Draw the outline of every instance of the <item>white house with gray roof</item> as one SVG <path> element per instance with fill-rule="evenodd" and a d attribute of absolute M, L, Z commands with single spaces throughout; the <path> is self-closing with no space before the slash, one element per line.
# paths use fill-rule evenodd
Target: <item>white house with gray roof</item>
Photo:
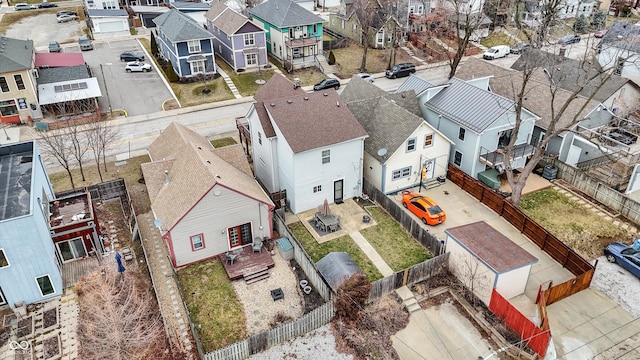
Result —
<path fill-rule="evenodd" d="M 322 41 L 324 20 L 319 16 L 307 10 L 291 0 L 268 0 L 250 9 L 253 20 L 258 26 L 265 30 L 267 42 L 267 51 L 282 62 L 288 70 L 315 66 L 317 56 L 323 56 L 323 45 Z"/>
<path fill-rule="evenodd" d="M 409 188 L 418 187 L 422 183 L 437 182 L 437 177 L 446 175 L 452 141 L 438 131 L 423 118 L 415 91 L 411 89 L 390 94 L 365 80 L 354 76 L 342 92 L 341 97 L 347 101 L 347 105 L 351 111 L 370 136 L 365 141 L 365 150 L 363 172 L 365 179 L 386 194 L 393 193 Z M 421 176 L 424 168 L 424 178 Z"/>
<path fill-rule="evenodd" d="M 466 173 L 477 179 L 479 173 L 492 169 L 502 173 L 507 166 L 504 160 L 504 149 L 514 135 L 516 137 L 510 167 L 516 169 L 524 166 L 528 157 L 533 154 L 534 147 L 530 143 L 536 121 L 540 118 L 535 114 L 523 108 L 521 116 L 522 120 L 518 134 L 513 133 L 516 115 L 514 101 L 488 91 L 488 80 L 484 78 L 465 82 L 454 77 L 447 84 L 428 88 L 418 95 L 424 118 L 437 130 L 453 141 L 449 162 L 460 168 Z"/>
<path fill-rule="evenodd" d="M 157 26 L 157 41 L 160 53 L 166 60 L 170 61 L 175 72 L 181 77 L 186 78 L 201 75 L 210 75 L 215 74 L 217 70 L 214 58 L 213 35 L 189 16 L 175 9 L 170 10 L 152 19 Z"/>
<path fill-rule="evenodd" d="M 629 79 L 635 83 L 640 85 L 640 26 L 623 22 L 616 22 L 610 26 L 606 33 L 601 41 L 598 61 L 601 66 L 606 69 L 613 69 L 615 74 Z"/>

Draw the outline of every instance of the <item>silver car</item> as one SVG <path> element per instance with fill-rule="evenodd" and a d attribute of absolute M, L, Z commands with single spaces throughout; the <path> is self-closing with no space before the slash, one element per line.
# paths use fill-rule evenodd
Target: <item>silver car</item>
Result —
<path fill-rule="evenodd" d="M 72 21 L 77 19 L 78 18 L 76 15 L 64 14 L 66 15 L 61 15 L 57 17 L 57 22 L 60 23 Z"/>

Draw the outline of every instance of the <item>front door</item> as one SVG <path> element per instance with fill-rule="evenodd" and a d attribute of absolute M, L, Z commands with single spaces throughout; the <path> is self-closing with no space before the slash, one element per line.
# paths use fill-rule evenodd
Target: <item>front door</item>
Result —
<path fill-rule="evenodd" d="M 425 161 L 424 166 L 425 172 L 423 181 L 434 177 L 435 161 L 435 159 L 432 159 Z"/>
<path fill-rule="evenodd" d="M 229 240 L 229 245 L 231 249 L 237 247 L 238 247 L 252 243 L 251 228 L 251 223 L 245 224 L 229 228 L 228 230 Z"/>
<path fill-rule="evenodd" d="M 334 181 L 334 203 L 339 203 L 343 202 L 343 195 L 344 197 L 343 190 L 343 184 L 344 180 L 342 179 L 340 180 Z"/>
<path fill-rule="evenodd" d="M 83 238 L 80 237 L 70 240 L 56 243 L 60 255 L 64 262 L 72 261 L 86 257 L 87 253 L 84 244 Z"/>

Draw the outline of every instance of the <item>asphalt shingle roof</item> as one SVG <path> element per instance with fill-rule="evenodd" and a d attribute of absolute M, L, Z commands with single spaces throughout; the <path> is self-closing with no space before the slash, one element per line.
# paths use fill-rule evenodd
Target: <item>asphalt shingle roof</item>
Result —
<path fill-rule="evenodd" d="M 491 92 L 483 90 L 475 86 L 456 78 L 452 78 L 446 87 L 426 102 L 426 107 L 436 112 L 477 133 L 481 133 L 499 118 L 503 114 L 513 108 L 514 104 L 513 101 Z"/>
<path fill-rule="evenodd" d="M 153 210 L 157 218 L 163 220 L 163 227 L 170 230 L 197 202 L 215 186 L 220 185 L 238 192 L 263 203 L 273 206 L 272 202 L 252 176 L 242 146 L 238 144 L 226 148 L 216 149 L 203 137 L 182 125 L 174 122 L 168 126 L 149 148 L 153 162 L 141 165 Z M 168 171 L 169 183 L 166 184 L 165 171 Z M 240 164 L 243 160 L 245 164 L 238 168 L 234 166 Z M 175 154 L 175 158 L 164 158 Z M 169 147 L 169 152 L 161 148 Z"/>
<path fill-rule="evenodd" d="M 305 94 L 306 92 L 300 87 L 294 89 L 294 85 L 284 76 L 276 73 L 253 95 L 256 102 L 253 106 L 258 116 L 267 138 L 271 138 L 276 136 L 275 131 L 265 107 L 265 103 L 267 103 L 271 100 L 287 97 L 293 97 Z"/>
<path fill-rule="evenodd" d="M 268 0 L 250 9 L 250 13 L 259 18 L 279 28 L 284 28 L 293 26 L 310 25 L 325 22 L 322 18 L 290 0 Z"/>
<path fill-rule="evenodd" d="M 0 35 L 0 73 L 18 71 L 31 68 L 31 66 L 34 54 L 33 41 L 31 40 L 20 40 L 7 37 Z"/>
<path fill-rule="evenodd" d="M 608 29 L 602 40 L 602 44 L 608 46 L 615 47 L 636 52 L 640 52 L 640 26 L 623 22 L 615 22 Z"/>
<path fill-rule="evenodd" d="M 250 21 L 247 17 L 233 10 L 220 2 L 215 2 L 205 14 L 206 18 L 212 21 L 215 26 L 220 29 L 226 34 L 230 35 L 236 33 L 246 24 L 252 27 L 255 32 L 262 31 L 259 27 L 252 23 Z"/>
<path fill-rule="evenodd" d="M 86 65 L 79 65 L 75 66 L 71 66 L 51 68 L 43 68 L 38 70 L 38 74 L 37 83 L 42 84 L 57 83 L 57 82 L 74 80 L 90 78 L 87 69 Z"/>
<path fill-rule="evenodd" d="M 265 103 L 265 108 L 284 137 L 283 141 L 287 142 L 294 153 L 300 153 L 305 151 L 324 147 L 360 138 L 367 137 L 367 133 L 342 100 L 335 90 L 331 89 L 323 91 L 305 94 L 294 97 L 282 98 Z"/>
<path fill-rule="evenodd" d="M 189 16 L 184 14 L 177 10 L 172 9 L 152 19 L 154 22 L 169 39 L 173 42 L 180 42 L 198 39 L 208 39 L 214 36 L 210 33 Z"/>

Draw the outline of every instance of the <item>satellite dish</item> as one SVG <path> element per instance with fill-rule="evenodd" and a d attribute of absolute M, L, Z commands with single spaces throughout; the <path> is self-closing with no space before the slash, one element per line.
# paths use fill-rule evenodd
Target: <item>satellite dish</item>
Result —
<path fill-rule="evenodd" d="M 162 226 L 162 221 L 160 219 L 156 219 L 154 220 L 154 224 L 157 228 L 161 228 Z"/>
<path fill-rule="evenodd" d="M 387 150 L 386 148 L 382 148 L 378 150 L 377 154 L 381 157 L 386 155 L 387 154 Z"/>
<path fill-rule="evenodd" d="M 213 193 L 216 197 L 217 196 L 221 195 L 221 190 L 217 188 L 216 187 L 213 191 Z"/>

